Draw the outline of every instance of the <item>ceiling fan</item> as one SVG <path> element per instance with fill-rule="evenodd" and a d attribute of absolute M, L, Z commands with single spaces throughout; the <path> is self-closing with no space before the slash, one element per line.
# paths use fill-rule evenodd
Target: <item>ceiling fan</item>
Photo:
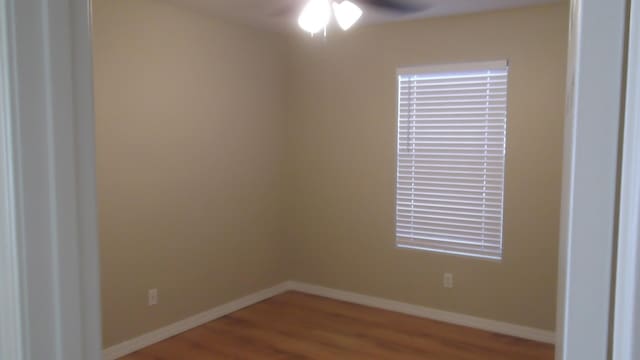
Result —
<path fill-rule="evenodd" d="M 304 30 L 312 34 L 314 34 L 326 28 L 330 21 L 333 14 L 338 24 L 343 30 L 347 30 L 353 26 L 363 15 L 363 11 L 359 5 L 370 6 L 378 8 L 387 11 L 403 14 L 408 14 L 423 11 L 427 9 L 429 5 L 424 3 L 420 4 L 413 3 L 406 0 L 321 0 L 309 0 L 302 10 L 298 18 L 298 25 Z"/>

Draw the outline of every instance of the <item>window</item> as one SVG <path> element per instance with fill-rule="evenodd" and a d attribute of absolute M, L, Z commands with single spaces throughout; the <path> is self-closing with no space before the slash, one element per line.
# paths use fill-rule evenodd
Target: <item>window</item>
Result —
<path fill-rule="evenodd" d="M 402 69 L 398 70 L 398 128 L 396 218 L 396 240 L 398 246 L 445 253 L 500 260 L 502 256 L 503 191 L 505 157 L 508 65 L 505 61 L 484 63 L 462 64 Z"/>

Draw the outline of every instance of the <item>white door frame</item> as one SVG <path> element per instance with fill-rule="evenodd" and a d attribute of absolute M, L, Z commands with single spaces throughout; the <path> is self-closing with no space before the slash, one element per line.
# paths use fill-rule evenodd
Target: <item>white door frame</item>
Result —
<path fill-rule="evenodd" d="M 0 356 L 13 360 L 96 360 L 101 358 L 98 246 L 96 220 L 95 161 L 90 16 L 90 0 L 0 0 L 0 56 L 12 55 L 2 65 L 0 95 L 3 107 L 0 113 L 0 148 L 5 155 L 0 158 L 0 223 L 3 237 L 0 243 L 1 277 L 12 291 L 0 293 Z M 618 151 L 622 96 L 625 0 L 572 0 L 569 63 L 569 78 L 563 190 L 563 222 L 560 267 L 557 358 L 567 360 L 606 359 L 610 350 L 608 342 L 611 284 L 616 205 Z"/>
<path fill-rule="evenodd" d="M 12 170 L 14 166 L 11 139 L 9 135 L 12 131 L 10 127 L 13 110 L 10 97 L 9 78 L 9 26 L 0 26 L 0 285 L 0 359 L 23 359 L 24 337 L 22 324 L 25 319 L 22 315 L 19 265 L 20 253 L 17 247 L 18 246 L 15 222 L 15 184 L 12 180 Z M 8 17 L 6 0 L 0 0 L 0 24 L 8 24 Z"/>
<path fill-rule="evenodd" d="M 622 158 L 618 247 L 616 280 L 613 360 L 640 359 L 640 204 L 640 0 L 631 0 L 629 36 L 626 110 Z"/>
<path fill-rule="evenodd" d="M 99 260 L 96 222 L 95 155 L 90 18 L 89 3 L 85 0 L 0 0 L 0 24 L 2 111 L 0 118 L 0 146 L 3 151 L 0 168 L 0 218 L 3 238 L 0 244 L 3 285 L 1 300 L 3 321 L 0 325 L 1 358 L 11 360 L 88 360 L 101 358 L 100 295 Z M 4 288 L 5 276 L 9 279 L 7 297 Z M 5 262 L 6 257 L 14 260 Z"/>
<path fill-rule="evenodd" d="M 609 339 L 610 308 L 614 241 L 616 228 L 619 136 L 622 115 L 626 10 L 626 0 L 573 0 L 571 6 L 567 110 L 566 114 L 561 243 L 560 250 L 557 327 L 556 358 L 569 360 L 608 359 L 610 350 Z"/>

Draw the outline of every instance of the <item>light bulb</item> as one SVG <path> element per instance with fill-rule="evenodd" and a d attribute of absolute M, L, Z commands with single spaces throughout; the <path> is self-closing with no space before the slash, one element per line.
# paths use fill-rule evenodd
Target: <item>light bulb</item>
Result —
<path fill-rule="evenodd" d="M 331 15 L 331 9 L 328 0 L 310 0 L 305 6 L 298 19 L 299 26 L 304 30 L 313 34 L 318 32 L 325 28 L 329 23 Z"/>
<path fill-rule="evenodd" d="M 333 7 L 334 13 L 338 24 L 343 30 L 347 30 L 353 26 L 359 19 L 362 16 L 363 12 L 357 5 L 350 1 L 347 0 L 340 3 L 333 2 Z"/>

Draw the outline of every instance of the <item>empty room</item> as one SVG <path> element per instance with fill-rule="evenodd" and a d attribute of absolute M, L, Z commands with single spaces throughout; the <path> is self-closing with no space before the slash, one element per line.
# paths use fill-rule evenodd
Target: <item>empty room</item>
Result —
<path fill-rule="evenodd" d="M 102 333 L 105 359 L 553 359 L 556 326 L 569 20 L 569 3 L 549 0 L 335 0 L 93 0 L 92 15 L 98 217 L 101 269 Z"/>

